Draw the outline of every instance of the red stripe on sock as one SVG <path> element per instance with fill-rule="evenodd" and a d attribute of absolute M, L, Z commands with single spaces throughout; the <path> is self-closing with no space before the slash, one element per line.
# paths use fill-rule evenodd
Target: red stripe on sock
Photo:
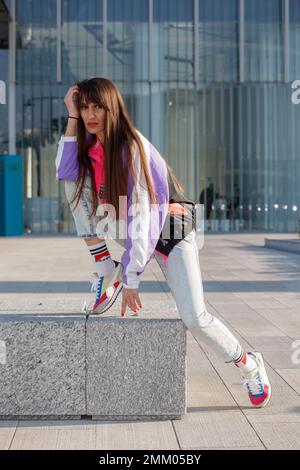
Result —
<path fill-rule="evenodd" d="M 238 367 L 240 367 L 241 364 L 246 365 L 247 360 L 247 356 L 246 353 L 244 353 L 242 359 L 238 362 L 237 362 L 234 364 Z"/>
<path fill-rule="evenodd" d="M 108 250 L 106 251 L 101 254 L 99 254 L 95 255 L 95 260 L 96 262 L 100 260 L 104 257 L 108 257 L 110 254 Z"/>

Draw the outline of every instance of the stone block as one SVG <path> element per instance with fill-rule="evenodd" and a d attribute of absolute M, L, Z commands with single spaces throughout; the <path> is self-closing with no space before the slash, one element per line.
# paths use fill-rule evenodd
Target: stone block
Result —
<path fill-rule="evenodd" d="M 86 414 L 85 388 L 86 369 L 85 360 L 85 316 L 81 315 L 56 316 L 52 315 L 26 315 L 0 315 L 0 340 L 2 344 L 2 360 L 0 366 L 0 414 L 2 418 L 6 416 L 14 417 L 65 416 L 80 416 Z"/>
<path fill-rule="evenodd" d="M 101 318 L 94 316 L 90 316 L 87 321 L 87 414 L 98 419 L 104 417 L 119 418 L 130 417 L 138 419 L 144 417 L 159 418 L 176 418 L 186 413 L 186 328 L 180 319 L 159 319 L 119 318 Z"/>

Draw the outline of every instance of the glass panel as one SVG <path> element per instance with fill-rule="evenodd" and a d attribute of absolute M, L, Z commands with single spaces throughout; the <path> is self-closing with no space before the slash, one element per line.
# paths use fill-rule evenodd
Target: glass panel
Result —
<path fill-rule="evenodd" d="M 47 0 L 43 2 L 36 0 L 30 0 L 26 1 L 16 0 L 16 7 L 17 35 L 17 49 L 16 72 L 17 82 L 38 85 L 41 83 L 52 83 L 56 81 L 56 0 Z"/>
<path fill-rule="evenodd" d="M 213 231 L 267 230 L 290 231 L 297 231 L 300 210 L 299 203 L 300 191 L 297 183 L 299 179 L 300 165 L 296 150 L 300 142 L 300 138 L 296 130 L 300 123 L 300 107 L 292 104 L 290 98 L 290 86 L 282 84 L 246 84 L 241 86 L 200 88 L 197 97 L 199 153 L 198 191 L 206 205 L 206 214 L 208 219 L 207 228 Z"/>
<path fill-rule="evenodd" d="M 56 16 L 56 0 L 47 0 L 43 2 L 32 0 L 25 1 L 17 0 L 16 4 L 17 34 L 17 58 L 16 71 L 17 75 L 16 96 L 16 108 L 17 150 L 24 158 L 25 229 L 29 232 L 55 232 L 59 230 L 62 210 L 60 202 L 60 187 L 55 180 L 55 159 L 57 144 L 59 123 L 58 116 L 63 114 L 63 110 L 57 106 L 59 88 L 56 83 L 56 57 L 57 39 Z"/>
<path fill-rule="evenodd" d="M 238 0 L 201 0 L 199 6 L 199 80 L 205 82 L 236 81 L 238 73 Z"/>
<path fill-rule="evenodd" d="M 134 81 L 143 80 L 148 80 L 148 44 L 149 38 L 148 15 L 148 0 L 130 0 L 125 2 L 118 0 L 110 0 L 108 3 L 107 45 L 108 75 L 112 80 Z"/>
<path fill-rule="evenodd" d="M 62 3 L 62 71 L 63 82 L 70 85 L 82 79 L 92 76 L 101 76 L 103 73 L 103 34 L 102 11 L 102 0 L 86 0 L 83 2 L 80 0 L 63 0 Z"/>
<path fill-rule="evenodd" d="M 24 24 L 29 24 L 38 25 L 43 24 L 52 25 L 52 26 L 56 25 L 56 0 L 48 0 L 44 1 L 36 0 L 16 0 L 16 14 L 18 22 Z"/>
<path fill-rule="evenodd" d="M 153 0 L 153 18 L 155 22 L 167 22 L 172 21 L 179 22 L 177 21 L 189 22 L 193 21 L 193 1 L 179 0 Z"/>
<path fill-rule="evenodd" d="M 153 80 L 168 81 L 193 81 L 194 77 L 193 50 L 194 33 L 193 16 L 193 0 L 154 0 L 154 23 L 152 29 L 153 62 L 151 66 L 151 75 Z"/>
<path fill-rule="evenodd" d="M 10 12 L 12 0 L 2 0 L 2 2 L 5 6 L 7 10 L 8 9 Z"/>
<path fill-rule="evenodd" d="M 290 76 L 291 80 L 299 79 L 300 75 L 300 45 L 299 47 L 300 41 L 300 4 L 299 0 L 290 0 Z"/>
<path fill-rule="evenodd" d="M 173 86 L 163 83 L 156 83 L 152 85 L 151 102 L 151 140 L 170 164 L 176 174 L 184 185 L 186 193 L 191 197 L 195 197 L 195 167 L 196 165 L 194 147 L 195 141 L 195 113 L 194 90 L 193 84 L 179 83 Z"/>
<path fill-rule="evenodd" d="M 282 11 L 283 3 L 281 0 L 245 0 L 245 79 L 248 81 L 279 81 L 283 80 L 283 32 L 282 19 L 283 15 Z"/>
<path fill-rule="evenodd" d="M 146 136 L 150 136 L 150 106 L 149 83 L 142 82 L 138 82 L 133 84 L 129 82 L 115 82 L 119 89 L 121 93 L 126 107 L 129 113 L 130 118 L 132 119 L 135 126 Z"/>
<path fill-rule="evenodd" d="M 148 22 L 148 0 L 108 0 L 107 5 L 107 13 L 108 21 L 117 22 Z"/>
<path fill-rule="evenodd" d="M 62 91 L 62 87 L 52 85 L 51 87 L 41 84 L 39 88 L 26 85 L 17 87 L 17 101 L 19 105 L 17 109 L 17 150 L 24 158 L 25 219 L 25 227 L 28 232 L 56 232 L 60 230 L 63 211 L 61 204 L 61 196 L 64 190 L 57 182 L 55 176 L 55 160 L 58 140 L 64 128 L 61 116 L 66 114 L 63 102 L 63 98 L 66 88 Z"/>

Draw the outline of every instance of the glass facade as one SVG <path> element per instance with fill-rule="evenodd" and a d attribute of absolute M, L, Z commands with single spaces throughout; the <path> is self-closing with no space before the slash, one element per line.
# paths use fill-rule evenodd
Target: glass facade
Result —
<path fill-rule="evenodd" d="M 0 152 L 7 152 L 15 143 L 17 152 L 24 157 L 25 224 L 27 232 L 74 233 L 75 229 L 65 198 L 63 185 L 55 180 L 55 159 L 58 140 L 66 125 L 66 111 L 63 99 L 68 88 L 79 80 L 94 76 L 104 76 L 116 82 L 137 128 L 157 146 L 182 182 L 188 195 L 206 206 L 206 229 L 212 231 L 297 231 L 300 217 L 300 167 L 299 146 L 300 106 L 292 103 L 292 82 L 300 78 L 300 0 L 0 0 L 0 5 L 8 12 L 6 16 L 0 12 L 0 78 L 15 89 L 15 115 L 8 118 L 7 106 L 0 105 Z M 15 23 L 15 46 L 8 41 L 8 29 Z M 14 77 L 9 77 L 10 62 L 16 65 Z M 15 133 L 9 132 L 10 126 L 15 126 Z"/>

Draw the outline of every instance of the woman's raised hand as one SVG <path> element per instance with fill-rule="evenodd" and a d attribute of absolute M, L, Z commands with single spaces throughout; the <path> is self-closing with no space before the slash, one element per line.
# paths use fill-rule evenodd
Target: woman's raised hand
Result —
<path fill-rule="evenodd" d="M 80 116 L 79 104 L 78 103 L 79 92 L 79 88 L 77 85 L 70 87 L 64 99 L 64 102 L 67 108 L 69 116 L 78 117 Z"/>

